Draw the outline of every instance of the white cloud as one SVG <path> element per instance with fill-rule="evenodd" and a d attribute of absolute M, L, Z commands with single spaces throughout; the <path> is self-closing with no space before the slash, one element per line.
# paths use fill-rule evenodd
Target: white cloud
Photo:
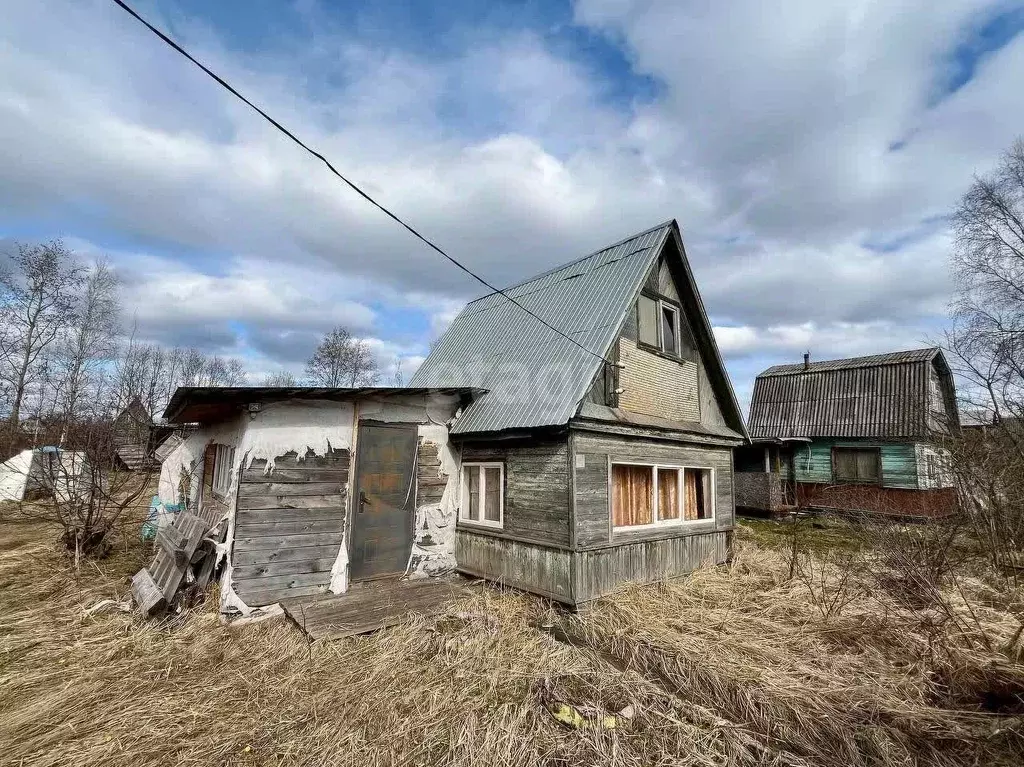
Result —
<path fill-rule="evenodd" d="M 635 70 L 658 81 L 655 97 L 623 106 L 608 99 L 608 74 L 547 43 L 542 32 L 481 30 L 443 59 L 367 42 L 320 23 L 310 39 L 261 55 L 236 52 L 195 19 L 174 18 L 174 31 L 204 59 L 330 157 L 352 178 L 493 283 L 505 285 L 670 217 L 679 218 L 702 292 L 727 354 L 767 361 L 810 345 L 823 356 L 884 350 L 924 336 L 940 319 L 947 297 L 945 215 L 974 172 L 986 169 L 1024 123 L 1016 80 L 1024 67 L 1024 37 L 980 62 L 971 83 L 941 99 L 950 53 L 999 3 L 898 1 L 886 4 L 805 2 L 689 4 L 624 0 L 578 0 L 575 19 L 621 44 Z M 148 244 L 119 250 L 140 324 L 160 339 L 194 340 L 215 349 L 238 348 L 264 368 L 297 364 L 319 335 L 338 322 L 373 340 L 382 354 L 412 359 L 481 287 L 392 223 L 107 1 L 6 3 L 0 48 L 0 226 L 12 232 L 24 219 L 68 222 L 54 234 Z M 379 332 L 381 313 L 391 307 L 423 313 L 428 329 L 421 337 L 396 339 Z"/>

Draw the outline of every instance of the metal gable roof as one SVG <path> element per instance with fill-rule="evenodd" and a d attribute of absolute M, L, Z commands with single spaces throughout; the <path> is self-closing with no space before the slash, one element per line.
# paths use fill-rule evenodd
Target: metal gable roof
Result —
<path fill-rule="evenodd" d="M 887 354 L 803 364 L 781 365 L 768 368 L 755 379 L 747 428 L 752 438 L 785 437 L 852 437 L 895 438 L 920 436 L 927 433 L 930 410 L 929 391 L 932 363 L 942 355 L 938 349 L 931 348 Z"/>
<path fill-rule="evenodd" d="M 629 306 L 675 223 L 670 221 L 504 290 L 507 295 L 570 337 L 584 349 L 544 325 L 496 291 L 472 302 L 463 309 L 410 381 L 410 386 L 477 386 L 490 392 L 472 403 L 453 425 L 451 433 L 475 433 L 567 424 L 593 380 Z"/>

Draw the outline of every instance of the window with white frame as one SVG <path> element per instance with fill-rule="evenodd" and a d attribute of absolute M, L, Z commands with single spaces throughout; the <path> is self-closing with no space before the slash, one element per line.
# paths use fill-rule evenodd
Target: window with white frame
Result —
<path fill-rule="evenodd" d="M 680 358 L 689 356 L 683 352 L 685 345 L 682 336 L 683 331 L 679 307 L 671 303 L 642 294 L 637 302 L 638 339 L 640 343 L 655 348 L 668 355 Z"/>
<path fill-rule="evenodd" d="M 504 465 L 499 462 L 487 462 L 483 463 L 464 463 L 462 467 L 462 501 L 460 507 L 460 520 L 471 524 L 499 528 L 503 527 L 504 483 Z"/>
<path fill-rule="evenodd" d="M 218 495 L 225 496 L 229 494 L 231 485 L 231 474 L 235 453 L 235 448 L 217 443 L 214 457 L 213 490 Z"/>
<path fill-rule="evenodd" d="M 680 341 L 679 312 L 677 308 L 663 302 L 660 304 L 661 318 L 661 348 L 663 352 L 678 357 L 680 353 Z"/>
<path fill-rule="evenodd" d="M 679 524 L 687 522 L 714 519 L 713 469 L 652 464 L 612 463 L 611 468 L 611 511 L 613 528 L 641 528 Z"/>

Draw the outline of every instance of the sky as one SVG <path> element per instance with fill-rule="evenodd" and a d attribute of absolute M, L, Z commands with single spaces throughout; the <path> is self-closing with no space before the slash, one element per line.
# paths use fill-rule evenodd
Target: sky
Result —
<path fill-rule="evenodd" d="M 746 404 L 755 374 L 771 364 L 865 354 L 930 345 L 940 335 L 950 298 L 948 215 L 975 175 L 987 173 L 1024 127 L 1024 3 L 993 0 L 863 0 L 844 2 L 729 0 L 423 1 L 137 0 L 134 7 L 326 156 L 346 175 L 494 285 L 509 285 L 673 217 L 679 221 L 691 264 L 740 401 Z M 486 291 L 372 207 L 108 0 L 0 1 L 0 241 L 60 238 L 84 257 L 106 256 L 124 279 L 126 312 L 138 338 L 243 359 L 257 384 L 265 373 L 300 370 L 321 336 L 338 323 L 367 340 L 388 376 L 398 363 L 406 380 L 462 305 Z"/>

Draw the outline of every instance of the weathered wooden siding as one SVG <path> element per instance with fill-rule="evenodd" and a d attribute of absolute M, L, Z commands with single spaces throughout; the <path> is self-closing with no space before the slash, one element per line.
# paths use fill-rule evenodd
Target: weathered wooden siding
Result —
<path fill-rule="evenodd" d="M 448 479 L 448 475 L 442 472 L 439 447 L 436 443 L 420 438 L 418 447 L 417 464 L 417 505 L 437 504 L 441 501 Z"/>
<path fill-rule="evenodd" d="M 729 532 L 719 531 L 639 542 L 588 551 L 574 552 L 573 557 L 573 596 L 576 603 L 584 602 L 610 593 L 628 583 L 651 583 L 682 576 L 703 566 L 721 564 L 727 560 L 729 544 L 728 540 Z"/>
<path fill-rule="evenodd" d="M 498 442 L 463 444 L 462 462 L 487 461 L 499 461 L 505 463 L 505 502 L 503 534 L 508 537 L 544 544 L 566 546 L 570 543 L 568 452 L 567 441 L 564 437 L 556 441 L 515 445 Z"/>
<path fill-rule="evenodd" d="M 663 529 L 643 535 L 683 536 L 715 529 L 730 529 L 734 523 L 734 509 L 732 455 L 730 448 L 679 444 L 649 439 L 628 438 L 574 431 L 572 435 L 574 456 L 576 540 L 577 549 L 591 548 L 629 539 L 633 534 L 617 532 L 614 541 L 611 536 L 608 488 L 608 458 L 648 462 L 663 462 L 715 469 L 716 517 L 706 525 L 690 524 L 677 530 Z"/>
<path fill-rule="evenodd" d="M 619 341 L 618 347 L 619 361 L 624 366 L 619 372 L 619 387 L 623 389 L 619 396 L 619 406 L 628 411 L 667 418 L 678 421 L 700 422 L 700 407 L 698 391 L 698 367 L 694 362 L 676 360 L 638 348 L 636 342 L 623 337 Z"/>
<path fill-rule="evenodd" d="M 610 593 L 630 583 L 651 583 L 682 576 L 703 566 L 723 563 L 727 560 L 729 532 L 723 531 L 642 541 L 588 551 L 575 552 L 477 534 L 461 528 L 456 537 L 456 553 L 459 571 L 501 584 L 533 592 L 569 604 L 578 604 Z"/>
<path fill-rule="evenodd" d="M 344 540 L 349 473 L 349 451 L 335 450 L 325 457 L 310 455 L 299 460 L 294 452 L 278 457 L 271 472 L 265 473 L 266 461 L 256 461 L 242 472 L 237 493 L 232 564 L 233 585 L 240 598 L 250 605 L 266 605 L 286 598 L 326 592 L 330 584 L 331 570 Z"/>
<path fill-rule="evenodd" d="M 460 571 L 506 585 L 540 594 L 563 602 L 572 603 L 571 573 L 572 553 L 566 550 L 478 534 L 461 528 L 456 534 L 456 559 Z"/>
<path fill-rule="evenodd" d="M 794 447 L 795 478 L 797 482 L 814 483 L 833 483 L 832 447 L 880 447 L 883 487 L 914 489 L 918 488 L 918 472 L 916 451 L 914 443 L 894 443 L 841 440 L 821 440 Z"/>
<path fill-rule="evenodd" d="M 716 393 L 708 377 L 703 358 L 697 356 L 698 377 L 699 419 L 702 424 L 713 427 L 724 427 L 728 426 Z"/>

